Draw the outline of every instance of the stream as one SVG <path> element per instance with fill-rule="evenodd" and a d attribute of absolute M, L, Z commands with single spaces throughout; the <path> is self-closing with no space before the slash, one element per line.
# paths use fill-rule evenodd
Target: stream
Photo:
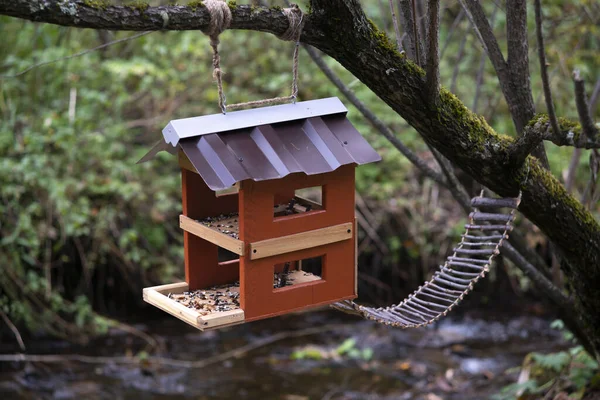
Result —
<path fill-rule="evenodd" d="M 559 332 L 550 328 L 551 320 L 530 316 L 446 318 L 433 327 L 415 330 L 397 330 L 328 310 L 296 314 L 236 326 L 217 331 L 200 332 L 175 319 L 159 314 L 134 326 L 157 337 L 163 349 L 157 356 L 171 359 L 198 361 L 247 345 L 272 340 L 270 343 L 200 368 L 174 366 L 150 361 L 139 364 L 119 364 L 106 359 L 99 363 L 85 363 L 69 360 L 54 363 L 0 362 L 0 399 L 244 399 L 287 400 L 330 399 L 421 399 L 425 400 L 456 399 L 486 399 L 506 385 L 515 381 L 518 371 L 506 373 L 507 369 L 519 366 L 526 354 L 532 351 L 549 352 L 567 348 Z M 93 356 L 118 357 L 137 354 L 145 343 L 122 333 L 113 333 L 84 347 L 49 338 L 30 339 L 26 342 L 28 354 L 77 354 Z M 14 343 L 0 343 L 0 353 L 16 353 Z M 321 332 L 307 335 L 307 328 Z M 281 339 L 273 342 L 273 334 Z"/>

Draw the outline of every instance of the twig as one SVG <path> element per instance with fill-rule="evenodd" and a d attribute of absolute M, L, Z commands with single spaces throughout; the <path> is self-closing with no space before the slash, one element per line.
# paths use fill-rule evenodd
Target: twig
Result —
<path fill-rule="evenodd" d="M 447 189 L 449 190 L 454 198 L 465 212 L 468 215 L 472 210 L 470 203 L 470 199 L 464 187 L 457 178 L 454 172 L 454 170 L 450 162 L 440 153 L 435 148 L 429 147 L 445 175 L 448 181 Z"/>
<path fill-rule="evenodd" d="M 394 8 L 393 0 L 389 0 L 389 4 L 391 15 L 392 20 L 395 33 L 396 40 L 397 46 L 398 51 L 401 52 L 403 51 L 401 40 L 401 36 L 400 34 L 399 27 Z"/>
<path fill-rule="evenodd" d="M 598 131 L 591 117 L 591 111 L 588 104 L 584 81 L 581 77 L 578 69 L 573 71 L 574 88 L 577 110 L 582 128 L 582 133 L 590 140 L 595 141 Z"/>
<path fill-rule="evenodd" d="M 445 186 L 446 182 L 443 176 L 438 172 L 434 170 L 423 160 L 407 147 L 406 147 L 402 141 L 398 139 L 388 127 L 352 92 L 326 64 L 321 56 L 311 46 L 305 45 L 303 46 L 315 63 L 338 89 L 384 137 L 399 151 L 428 177 L 432 179 L 439 184 Z"/>
<path fill-rule="evenodd" d="M 454 93 L 456 92 L 456 86 L 458 77 L 460 70 L 461 61 L 463 56 L 468 36 L 465 32 L 462 38 L 459 47 L 458 51 L 456 54 L 456 58 L 455 65 L 453 71 L 450 87 L 450 91 Z"/>
<path fill-rule="evenodd" d="M 570 194 L 574 185 L 577 168 L 579 165 L 582 150 L 576 148 L 573 152 L 572 158 L 571 158 L 567 173 L 567 176 L 565 180 L 565 187 Z M 592 113 L 596 106 L 597 101 L 600 97 L 600 78 L 596 82 L 596 83 L 590 99 L 588 108 L 590 113 Z"/>
<path fill-rule="evenodd" d="M 459 0 L 474 28 L 476 33 L 498 76 L 501 87 L 506 86 L 509 80 L 508 71 L 508 67 L 500 48 L 491 26 L 485 14 L 482 6 L 480 2 L 476 0 Z"/>
<path fill-rule="evenodd" d="M 68 56 L 62 57 L 52 60 L 34 64 L 27 68 L 13 75 L 0 75 L 0 79 L 5 79 L 16 78 L 21 76 L 29 72 L 34 69 L 44 66 L 59 62 L 68 60 L 82 56 L 98 50 L 103 49 L 112 45 L 132 40 L 140 37 L 155 32 L 153 31 L 146 31 L 144 32 L 138 33 L 125 38 L 123 38 L 106 43 L 100 45 L 93 48 L 84 50 L 74 54 Z"/>
<path fill-rule="evenodd" d="M 191 369 L 202 368 L 233 358 L 237 358 L 251 351 L 286 339 L 312 335 L 330 331 L 350 328 L 350 325 L 338 324 L 334 324 L 293 331 L 285 331 L 263 338 L 251 343 L 205 359 L 197 361 L 190 361 L 151 356 L 146 359 L 150 364 L 162 365 L 181 368 L 187 368 Z M 66 361 L 72 361 L 90 364 L 113 364 L 111 363 L 136 365 L 140 364 L 143 360 L 131 357 L 112 357 L 88 356 L 75 354 L 67 355 L 37 355 L 15 354 L 0 354 L 0 362 L 17 362 L 21 361 L 30 362 L 53 363 L 63 363 Z"/>
<path fill-rule="evenodd" d="M 412 17 L 412 28 L 415 41 L 415 51 L 416 61 L 419 66 L 423 66 L 420 55 L 421 51 L 420 46 L 420 37 L 417 22 L 418 15 L 416 9 L 416 0 L 411 0 L 412 6 L 412 11 L 411 9 Z"/>
<path fill-rule="evenodd" d="M 5 323 L 13 333 L 18 344 L 21 350 L 22 351 L 26 351 L 26 348 L 19 331 L 17 327 L 13 324 L 9 317 L 6 315 L 4 311 L 0 309 L 0 315 Z"/>
<path fill-rule="evenodd" d="M 384 255 L 389 255 L 390 251 L 388 247 L 379 236 L 376 231 L 368 222 L 359 210 L 357 210 L 356 216 L 358 224 L 359 224 Z"/>
<path fill-rule="evenodd" d="M 439 7 L 439 0 L 428 0 L 428 23 L 429 27 L 428 34 L 427 60 L 426 67 L 426 95 L 430 103 L 434 104 L 438 95 L 439 89 L 439 20 L 440 16 Z"/>
<path fill-rule="evenodd" d="M 450 40 L 452 37 L 458 26 L 462 20 L 465 14 L 465 9 L 461 8 L 458 15 L 457 15 L 449 29 L 444 44 L 441 49 L 440 54 L 440 59 L 444 57 L 445 52 L 449 45 L 451 41 Z"/>
<path fill-rule="evenodd" d="M 553 103 L 551 90 L 548 76 L 547 65 L 542 27 L 542 20 L 543 18 L 541 8 L 541 0 L 534 0 L 536 28 L 536 33 L 538 48 L 538 53 L 543 90 L 548 114 L 553 132 L 556 136 L 560 134 L 558 123 Z"/>

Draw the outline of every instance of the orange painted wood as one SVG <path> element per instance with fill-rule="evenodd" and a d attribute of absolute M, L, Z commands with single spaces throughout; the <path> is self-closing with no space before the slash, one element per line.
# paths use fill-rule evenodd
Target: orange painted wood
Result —
<path fill-rule="evenodd" d="M 228 283 L 237 280 L 239 273 L 237 267 L 220 268 L 218 264 L 218 247 L 211 243 L 188 232 L 184 232 L 184 250 L 185 272 L 186 281 L 192 290 Z M 183 215 L 197 219 L 238 211 L 238 195 L 230 195 L 217 198 L 198 174 L 182 168 L 182 195 Z"/>
<path fill-rule="evenodd" d="M 245 313 L 246 320 L 259 319 L 355 297 L 355 229 L 352 239 L 256 260 L 250 260 L 248 256 L 240 258 L 240 304 Z M 248 243 L 275 238 L 346 223 L 354 223 L 354 165 L 346 165 L 330 173 L 308 176 L 302 173 L 293 174 L 279 180 L 256 182 L 248 180 L 241 183 L 240 192 L 240 240 Z M 325 210 L 293 215 L 281 218 L 274 218 L 272 206 L 274 202 L 276 193 L 290 193 L 297 189 L 323 185 L 323 204 Z M 324 256 L 322 275 L 322 280 L 312 283 L 302 284 L 275 290 L 273 286 L 273 272 L 275 267 L 287 262 L 316 257 Z M 247 247 L 244 254 L 249 254 Z"/>

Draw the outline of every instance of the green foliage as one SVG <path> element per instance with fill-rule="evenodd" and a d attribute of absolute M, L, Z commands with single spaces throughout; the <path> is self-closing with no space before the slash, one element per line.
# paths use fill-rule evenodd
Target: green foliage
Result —
<path fill-rule="evenodd" d="M 493 397 L 494 400 L 508 400 L 516 397 L 525 399 L 542 397 L 555 398 L 548 393 L 555 394 L 560 392 L 569 393 L 569 399 L 579 399 L 583 397 L 587 386 L 600 378 L 600 368 L 598 362 L 591 357 L 581 346 L 575 346 L 569 350 L 546 354 L 534 352 L 527 355 L 523 363 L 521 376 L 526 378 L 507 386 L 498 394 Z M 557 320 L 552 323 L 552 328 L 559 330 L 568 341 L 574 341 L 573 334 L 566 330 L 563 321 Z"/>
<path fill-rule="evenodd" d="M 370 361 L 373 356 L 373 350 L 370 348 L 362 348 L 357 347 L 357 343 L 355 338 L 348 338 L 335 348 L 328 348 L 312 345 L 310 345 L 294 350 L 290 356 L 291 360 L 327 360 L 332 359 L 337 360 L 345 358 L 349 359 L 366 361 Z"/>

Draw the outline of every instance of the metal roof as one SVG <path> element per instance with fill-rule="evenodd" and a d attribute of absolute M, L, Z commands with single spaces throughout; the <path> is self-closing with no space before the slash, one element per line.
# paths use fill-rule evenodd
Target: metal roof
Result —
<path fill-rule="evenodd" d="M 202 135 L 246 128 L 318 116 L 322 116 L 347 112 L 346 108 L 336 96 L 324 99 L 300 102 L 232 112 L 225 114 L 220 113 L 211 115 L 181 119 L 171 121 L 163 130 L 165 142 L 176 146 L 181 139 Z"/>
<path fill-rule="evenodd" d="M 354 163 L 360 165 L 382 159 L 346 118 L 346 110 L 337 97 L 280 106 L 268 107 L 173 121 L 163 130 L 164 140 L 156 144 L 140 162 L 147 161 L 160 151 L 165 150 L 172 152 L 175 148 L 167 143 L 176 144 L 185 154 L 211 190 L 221 190 L 231 187 L 234 183 L 249 179 L 257 181 L 281 178 L 291 173 L 303 172 L 309 175 L 330 172 L 343 165 Z M 177 138 L 167 131 L 169 127 L 177 130 Z M 176 122 L 186 121 L 183 125 Z M 232 123 L 227 123 L 231 116 Z"/>

